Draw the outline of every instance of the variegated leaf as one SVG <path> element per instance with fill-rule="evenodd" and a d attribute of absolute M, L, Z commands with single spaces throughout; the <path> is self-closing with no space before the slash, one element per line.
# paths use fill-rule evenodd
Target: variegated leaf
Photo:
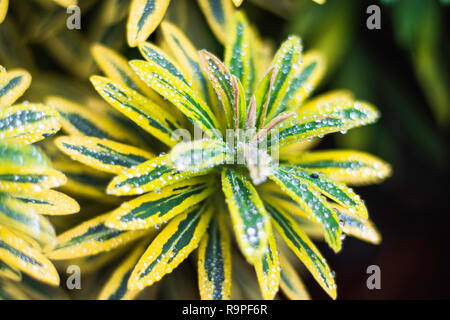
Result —
<path fill-rule="evenodd" d="M 56 139 L 55 142 L 58 148 L 73 159 L 93 168 L 103 171 L 118 174 L 122 173 L 127 170 L 147 161 L 153 158 L 153 154 L 140 149 L 113 141 L 94 137 L 76 136 L 64 136 Z"/>
<path fill-rule="evenodd" d="M 379 118 L 379 113 L 376 108 L 365 102 L 355 101 L 330 106 L 326 105 L 314 112 L 303 114 L 296 119 L 284 122 L 279 128 L 279 142 L 280 146 L 287 145 L 293 143 L 298 142 L 316 137 L 322 137 L 326 134 L 340 131 L 344 133 L 349 129 L 369 124 L 374 122 Z"/>
<path fill-rule="evenodd" d="M 165 222 L 169 220 L 173 217 L 191 208 L 209 196 L 215 189 L 215 188 L 208 177 L 199 177 L 186 180 L 164 188 L 157 192 L 152 192 L 123 203 L 120 207 L 113 211 L 106 221 L 107 227 L 123 230 L 145 229 Z"/>
<path fill-rule="evenodd" d="M 55 244 L 44 247 L 44 251 L 49 258 L 55 260 L 61 260 L 77 258 L 93 255 L 111 250 L 124 245 L 134 240 L 154 231 L 148 230 L 125 231 L 109 228 L 105 225 L 105 221 L 111 213 L 106 213 L 85 222 L 59 235 Z"/>
<path fill-rule="evenodd" d="M 99 295 L 98 300 L 131 300 L 135 298 L 139 292 L 138 290 L 128 290 L 127 285 L 129 280 L 132 272 L 138 261 L 144 252 L 148 243 L 147 239 L 135 247 L 134 250 L 120 263 L 102 289 Z"/>
<path fill-rule="evenodd" d="M 0 191 L 24 193 L 27 192 L 37 192 L 46 189 L 54 188 L 62 185 L 66 183 L 67 179 L 63 173 L 51 168 L 16 166 L 0 166 Z"/>
<path fill-rule="evenodd" d="M 180 128 L 181 125 L 177 118 L 154 103 L 150 100 L 136 92 L 109 79 L 97 76 L 92 76 L 91 81 L 97 91 L 107 102 L 142 128 L 153 135 L 164 143 L 169 146 L 174 146 L 177 142 L 177 136 L 174 131 Z"/>
<path fill-rule="evenodd" d="M 259 284 L 263 299 L 268 300 L 273 300 L 279 289 L 280 279 L 280 267 L 279 254 L 277 249 L 276 240 L 271 229 L 268 238 L 268 247 L 266 252 L 259 261 L 256 262 L 255 267 L 256 272 Z"/>
<path fill-rule="evenodd" d="M 6 228 L 0 225 L 0 254 L 2 261 L 35 278 L 52 285 L 59 285 L 59 277 L 57 271 L 49 260 L 41 254 L 39 249 L 36 248 Z"/>
<path fill-rule="evenodd" d="M 185 76 L 189 77 L 189 81 L 193 89 L 197 90 L 208 105 L 213 106 L 217 103 L 212 89 L 206 77 L 203 73 L 200 64 L 200 60 L 198 52 L 188 38 L 184 34 L 183 32 L 174 25 L 168 22 L 163 22 L 161 25 L 164 39 L 178 63 Z"/>
<path fill-rule="evenodd" d="M 18 142 L 4 140 L 0 142 L 0 161 L 2 165 L 6 167 L 14 168 L 18 166 L 25 166 L 29 168 L 45 168 L 50 166 L 50 162 L 46 155 L 38 148 L 35 146 Z"/>
<path fill-rule="evenodd" d="M 19 270 L 7 264 L 0 259 L 0 278 L 4 277 L 5 278 L 15 281 L 19 281 L 22 279 L 22 275 Z"/>
<path fill-rule="evenodd" d="M 227 121 L 227 128 L 244 128 L 247 116 L 246 109 L 245 93 L 243 87 L 238 78 L 231 74 L 230 70 L 214 55 L 205 50 L 201 50 L 200 53 L 201 64 L 222 104 Z"/>
<path fill-rule="evenodd" d="M 33 208 L 28 206 L 21 201 L 5 193 L 0 193 L 0 225 L 6 226 L 35 239 L 42 244 L 46 244 L 54 242 L 55 238 L 55 232 L 51 223 L 45 218 L 37 213 Z"/>
<path fill-rule="evenodd" d="M 391 175 L 391 166 L 379 158 L 366 153 L 352 150 L 341 150 L 335 151 L 331 150 L 314 152 L 300 153 L 287 160 L 299 167 L 312 170 L 323 173 L 328 177 L 335 181 L 353 185 L 365 185 L 380 182 Z"/>
<path fill-rule="evenodd" d="M 92 55 L 103 73 L 109 78 L 120 85 L 125 86 L 137 92 L 141 95 L 146 96 L 158 103 L 160 99 L 159 96 L 144 83 L 135 73 L 130 67 L 127 60 L 117 52 L 107 47 L 100 44 L 94 44 L 91 48 Z"/>
<path fill-rule="evenodd" d="M 300 114 L 307 113 L 311 113 L 317 110 L 321 110 L 327 105 L 335 105 L 349 102 L 350 101 L 354 101 L 354 95 L 349 91 L 340 89 L 342 90 L 335 90 L 326 92 L 306 101 L 304 104 L 300 104 L 296 107 L 291 110 L 297 111 Z"/>
<path fill-rule="evenodd" d="M 222 186 L 231 216 L 238 243 L 242 252 L 252 265 L 261 259 L 267 249 L 268 238 L 270 230 L 270 224 L 269 217 L 259 196 L 253 185 L 250 182 L 243 174 L 235 170 L 226 168 L 222 172 Z"/>
<path fill-rule="evenodd" d="M 235 11 L 230 1 L 228 0 L 197 0 L 210 27 L 219 41 L 224 44 L 226 43 L 227 39 L 227 27 L 231 20 L 234 12 Z"/>
<path fill-rule="evenodd" d="M 224 214 L 221 210 L 214 217 L 207 231 L 204 235 L 200 243 L 198 253 L 198 276 L 200 296 L 202 300 L 229 300 L 231 292 L 231 244 Z"/>
<path fill-rule="evenodd" d="M 133 195 L 160 189 L 161 188 L 187 179 L 196 176 L 204 175 L 209 172 L 209 170 L 190 172 L 186 171 L 182 172 L 173 169 L 167 165 L 167 154 L 148 161 L 117 176 L 111 181 L 107 188 L 107 193 L 114 195 Z"/>
<path fill-rule="evenodd" d="M 155 30 L 162 20 L 169 4 L 171 0 L 132 0 L 130 7 L 130 12 L 127 24 L 127 38 L 129 46 L 134 47 L 148 38 L 151 33 Z"/>
<path fill-rule="evenodd" d="M 169 273 L 179 265 L 196 248 L 200 241 L 208 226 L 212 216 L 213 210 L 211 203 L 207 203 L 196 210 L 179 215 L 169 222 L 165 228 L 160 232 L 150 245 L 135 267 L 128 283 L 128 288 L 131 290 L 138 289 L 142 290 L 144 287 L 149 286 L 158 281 L 164 276 Z"/>
<path fill-rule="evenodd" d="M 325 239 L 333 250 L 337 253 L 341 248 L 341 233 L 342 233 L 337 216 L 329 206 L 325 199 L 321 197 L 319 192 L 310 183 L 299 178 L 295 173 L 296 170 L 281 165 L 273 169 L 273 174 L 269 177 L 275 182 L 291 197 L 296 201 L 312 220 L 322 224 L 325 234 Z"/>
<path fill-rule="evenodd" d="M 66 215 L 76 213 L 80 210 L 80 207 L 76 201 L 63 193 L 52 190 L 44 190 L 39 192 L 13 193 L 9 193 L 10 196 L 22 206 L 24 207 L 25 211 L 33 211 L 39 214 L 50 215 Z"/>
<path fill-rule="evenodd" d="M 228 34 L 225 50 L 225 55 L 224 60 L 225 64 L 229 69 L 231 73 L 239 79 L 243 86 L 247 98 L 246 102 L 248 103 L 255 85 L 256 77 L 254 50 L 255 39 L 252 28 L 249 23 L 245 15 L 242 11 L 237 11 L 234 15 L 227 32 Z"/>
<path fill-rule="evenodd" d="M 310 300 L 310 296 L 305 287 L 301 279 L 295 269 L 283 255 L 280 255 L 281 271 L 281 276 L 280 287 L 283 292 L 289 299 L 294 300 Z"/>
<path fill-rule="evenodd" d="M 277 230 L 291 249 L 303 263 L 326 292 L 334 299 L 336 299 L 336 286 L 334 280 L 333 274 L 326 262 L 318 250 L 308 237 L 298 226 L 295 221 L 279 208 L 266 204 L 267 209 Z"/>
<path fill-rule="evenodd" d="M 5 107 L 12 105 L 28 88 L 31 82 L 31 75 L 27 71 L 18 69 L 8 71 L 2 80 L 2 84 L 0 87 L 0 110 Z M 5 1 L 0 1 L 0 7 L 4 2 Z M 1 7 L 0 9 L 0 17 L 1 15 Z"/>
<path fill-rule="evenodd" d="M 139 144 L 134 135 L 128 133 L 128 131 L 117 122 L 107 117 L 99 115 L 76 103 L 60 97 L 51 96 L 46 99 L 47 104 L 55 108 L 60 113 L 61 117 L 60 117 L 63 129 L 71 135 L 84 136 L 90 136 L 119 141 L 130 142 L 135 144 Z"/>
<path fill-rule="evenodd" d="M 218 130 L 219 126 L 218 121 L 205 101 L 200 97 L 198 93 L 193 90 L 181 80 L 174 76 L 166 69 L 154 63 L 136 60 L 130 62 L 131 67 L 138 75 L 143 80 L 156 91 L 170 101 L 193 123 L 199 126 L 205 133 L 211 137 L 218 137 Z"/>
<path fill-rule="evenodd" d="M 7 139 L 13 141 L 28 143 L 33 143 L 43 139 L 54 134 L 60 129 L 61 125 L 59 121 L 60 117 L 52 108 L 42 104 L 34 104 L 26 102 L 23 103 L 0 109 L 0 139 Z"/>
<path fill-rule="evenodd" d="M 184 142 L 180 143 L 173 148 L 168 155 L 168 165 L 179 171 L 200 171 L 218 166 L 227 163 L 232 163 L 234 160 L 234 153 L 223 140 L 204 139 L 206 140 L 196 140 L 189 142 Z"/>

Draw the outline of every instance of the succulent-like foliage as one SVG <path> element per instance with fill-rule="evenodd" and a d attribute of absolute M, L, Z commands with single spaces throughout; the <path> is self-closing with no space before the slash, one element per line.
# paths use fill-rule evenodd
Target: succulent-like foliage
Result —
<path fill-rule="evenodd" d="M 1 280 L 5 279 L 20 281 L 23 272 L 41 281 L 54 285 L 59 285 L 59 277 L 53 265 L 41 251 L 42 246 L 54 243 L 56 238 L 53 226 L 44 215 L 64 215 L 78 212 L 79 206 L 73 199 L 60 192 L 50 189 L 63 185 L 66 181 L 65 175 L 54 169 L 46 155 L 37 147 L 31 144 L 54 134 L 61 126 L 58 113 L 49 106 L 38 103 L 23 102 L 15 104 L 16 100 L 24 93 L 31 83 L 31 76 L 27 71 L 18 69 L 7 71 L 0 65 L 0 227 L 0 286 L 5 286 L 5 290 L 0 290 L 0 297 L 7 298 L 22 298 L 23 294 L 14 289 L 13 285 Z"/>
<path fill-rule="evenodd" d="M 309 233 L 322 237 L 336 253 L 340 251 L 345 233 L 377 244 L 381 237 L 369 219 L 365 202 L 348 186 L 380 182 L 391 174 L 389 165 L 374 156 L 354 151 L 307 151 L 317 140 L 329 133 L 341 132 L 375 122 L 379 116 L 377 109 L 366 102 L 356 100 L 347 91 L 336 91 L 307 100 L 326 68 L 319 52 L 303 52 L 300 39 L 294 36 L 288 38 L 272 56 L 268 57 L 264 43 L 242 12 L 232 13 L 221 34 L 217 21 L 209 24 L 226 47 L 223 61 L 206 50 L 197 50 L 181 30 L 166 21 L 162 23 L 163 46 L 156 46 L 135 35 L 134 40 L 145 60 L 127 61 L 109 48 L 96 44 L 92 50 L 97 63 L 106 76 L 92 76 L 91 81 L 98 93 L 113 107 L 161 142 L 160 146 L 148 151 L 129 135 L 83 113 L 66 101 L 55 99 L 47 101 L 62 113 L 63 127 L 70 135 L 57 138 L 55 142 L 60 150 L 83 164 L 116 176 L 108 184 L 107 193 L 116 196 L 137 196 L 111 211 L 87 221 L 58 236 L 56 244 L 46 246 L 47 257 L 59 260 L 85 257 L 114 249 L 142 238 L 127 258 L 122 261 L 100 294 L 101 299 L 133 298 L 143 288 L 154 284 L 173 270 L 198 247 L 199 295 L 204 299 L 229 299 L 231 293 L 232 273 L 231 266 L 237 255 L 234 239 L 247 262 L 254 266 L 263 298 L 272 300 L 281 286 L 289 298 L 309 298 L 284 248 L 290 248 L 330 296 L 337 298 L 333 272 L 310 238 Z M 204 11 L 208 13 L 207 1 L 199 1 Z M 195 140 L 185 141 L 192 132 L 197 134 Z M 155 27 L 143 24 L 146 34 Z M 86 126 L 73 125 L 85 118 Z M 162 9 L 169 1 L 160 1 Z M 133 5 L 141 4 L 146 1 L 134 1 Z"/>

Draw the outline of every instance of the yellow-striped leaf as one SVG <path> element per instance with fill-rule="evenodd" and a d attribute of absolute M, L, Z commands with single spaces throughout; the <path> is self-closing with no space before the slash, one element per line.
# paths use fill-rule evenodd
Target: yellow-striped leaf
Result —
<path fill-rule="evenodd" d="M 249 99 L 254 88 L 256 79 L 254 48 L 255 40 L 252 29 L 245 15 L 242 11 L 237 11 L 234 15 L 231 23 L 228 28 L 228 36 L 225 48 L 224 60 L 225 64 L 229 69 L 231 73 L 239 79 L 243 86 L 247 99 Z"/>
<path fill-rule="evenodd" d="M 60 119 L 64 130 L 71 135 L 84 136 L 91 136 L 101 138 L 138 144 L 134 135 L 128 134 L 128 130 L 117 122 L 103 115 L 99 115 L 76 103 L 60 97 L 51 96 L 46 99 L 47 104 L 55 108 L 61 116 Z"/>
<path fill-rule="evenodd" d="M 67 179 L 64 174 L 54 169 L 49 168 L 18 166 L 0 166 L 0 191 L 24 193 L 27 192 L 37 192 L 46 189 L 54 188 L 62 185 L 66 183 Z"/>
<path fill-rule="evenodd" d="M 234 159 L 234 153 L 223 140 L 206 139 L 204 140 L 196 140 L 188 142 L 184 142 L 180 143 L 173 148 L 168 155 L 169 166 L 179 171 L 201 171 L 227 163 L 233 163 Z"/>
<path fill-rule="evenodd" d="M 382 240 L 381 235 L 378 231 L 373 222 L 369 219 L 365 219 L 360 217 L 353 213 L 348 209 L 343 207 L 336 204 L 330 204 L 330 206 L 334 211 L 339 219 L 342 230 L 346 234 L 371 243 L 375 244 L 379 244 Z"/>
<path fill-rule="evenodd" d="M 4 166 L 12 167 L 13 168 L 19 166 L 25 166 L 29 168 L 45 168 L 50 166 L 50 162 L 46 155 L 38 148 L 34 146 L 18 142 L 4 140 L 0 142 L 0 163 Z"/>
<path fill-rule="evenodd" d="M 339 225 L 339 221 L 335 213 L 329 206 L 325 199 L 321 197 L 317 189 L 298 175 L 295 169 L 279 165 L 281 166 L 274 168 L 273 173 L 270 177 L 275 182 L 291 197 L 296 201 L 312 220 L 322 224 L 325 234 L 325 238 L 327 242 L 334 251 L 337 252 L 341 249 L 341 229 Z"/>
<path fill-rule="evenodd" d="M 222 170 L 222 186 L 233 223 L 233 227 L 241 250 L 249 262 L 253 264 L 260 260 L 267 250 L 268 238 L 270 230 L 270 221 L 263 204 L 257 192 L 251 183 L 243 174 L 232 169 L 227 169 Z"/>
<path fill-rule="evenodd" d="M 31 81 L 31 75 L 27 71 L 18 69 L 8 71 L 6 75 L 2 80 L 2 85 L 0 88 L 0 109 L 11 105 L 27 90 L 30 85 Z M 4 1 L 0 0 L 0 7 Z M 0 16 L 1 14 L 1 7 L 0 9 Z"/>
<path fill-rule="evenodd" d="M 268 245 L 268 248 L 266 252 L 260 260 L 256 262 L 255 267 L 256 272 L 259 284 L 263 299 L 268 300 L 273 300 L 279 289 L 280 279 L 280 264 L 279 255 L 275 239 L 272 230 L 270 230 Z"/>
<path fill-rule="evenodd" d="M 156 102 L 160 100 L 157 94 L 146 85 L 135 73 L 130 67 L 127 60 L 117 52 L 101 44 L 97 43 L 91 47 L 91 52 L 96 62 L 104 74 L 109 78 L 120 85 L 125 86 L 137 92 L 141 95 L 149 97 Z"/>
<path fill-rule="evenodd" d="M 49 260 L 41 254 L 39 249 L 35 248 L 26 241 L 4 227 L 0 225 L 0 255 L 3 262 L 39 280 L 52 285 L 59 285 L 59 277 L 57 271 Z"/>
<path fill-rule="evenodd" d="M 177 267 L 196 248 L 200 241 L 208 226 L 212 216 L 213 208 L 210 203 L 208 203 L 193 211 L 181 214 L 169 222 L 165 228 L 160 232 L 150 245 L 135 267 L 128 283 L 128 288 L 132 290 L 137 289 L 142 290 L 144 287 L 149 286 L 158 281 L 165 275 Z"/>
<path fill-rule="evenodd" d="M 22 275 L 19 270 L 7 264 L 0 259 L 0 278 L 4 277 L 5 278 L 15 281 L 19 281 L 22 279 Z"/>
<path fill-rule="evenodd" d="M 198 276 L 200 296 L 202 300 L 229 300 L 231 292 L 231 244 L 225 220 L 224 213 L 220 210 L 214 217 L 207 231 L 204 235 L 200 243 L 198 253 Z"/>
<path fill-rule="evenodd" d="M 304 104 L 300 104 L 295 108 L 291 109 L 296 111 L 300 114 L 307 113 L 311 113 L 317 110 L 321 110 L 327 105 L 333 105 L 345 103 L 350 101 L 354 101 L 354 95 L 349 91 L 340 89 L 342 90 L 335 90 L 324 93 L 317 96 L 311 99 L 308 99 Z"/>
<path fill-rule="evenodd" d="M 5 139 L 27 143 L 33 143 L 43 139 L 54 134 L 60 129 L 61 125 L 59 121 L 60 118 L 56 112 L 51 108 L 42 104 L 34 104 L 25 102 L 23 103 L 4 108 L 0 112 L 0 139 Z"/>
<path fill-rule="evenodd" d="M 374 122 L 379 118 L 379 113 L 376 108 L 367 103 L 358 101 L 350 102 L 330 106 L 326 105 L 314 112 L 303 114 L 297 118 L 292 120 L 286 121 L 279 126 L 279 142 L 280 146 L 318 137 L 322 137 L 326 134 L 340 131 L 344 133 L 349 129 L 369 124 Z"/>
<path fill-rule="evenodd" d="M 20 232 L 36 240 L 42 244 L 46 244 L 54 242 L 55 238 L 55 232 L 51 223 L 47 219 L 40 215 L 31 207 L 19 200 L 5 193 L 0 193 L 0 225 L 3 225 Z"/>
<path fill-rule="evenodd" d="M 61 260 L 77 258 L 93 255 L 111 250 L 124 245 L 152 231 L 143 230 L 131 231 L 125 231 L 109 228 L 105 225 L 105 221 L 111 213 L 107 213 L 82 223 L 58 236 L 56 243 L 45 247 L 44 251 L 49 258 L 55 260 Z"/>
<path fill-rule="evenodd" d="M 294 300 L 310 300 L 310 296 L 305 287 L 301 279 L 295 269 L 283 255 L 280 255 L 281 269 L 281 276 L 280 287 L 283 292 L 289 299 Z"/>
<path fill-rule="evenodd" d="M 127 26 L 127 38 L 129 46 L 133 47 L 137 46 L 141 42 L 145 41 L 153 31 L 157 28 L 164 16 L 170 1 L 171 0 L 133 0 L 130 6 L 130 11 Z"/>
<path fill-rule="evenodd" d="M 201 64 L 215 90 L 217 95 L 222 103 L 227 121 L 227 128 L 243 128 L 245 124 L 247 114 L 246 113 L 246 108 L 245 93 L 241 83 L 220 60 L 212 54 L 205 50 L 200 51 Z"/>
<path fill-rule="evenodd" d="M 234 10 L 233 6 L 230 0 L 197 0 L 209 25 L 211 29 L 214 33 L 217 38 L 221 43 L 225 44 L 227 40 L 227 27 L 231 20 Z"/>
<path fill-rule="evenodd" d="M 139 292 L 138 290 L 128 290 L 127 285 L 129 280 L 132 272 L 138 261 L 144 252 L 148 244 L 147 240 L 139 244 L 119 265 L 112 274 L 109 279 L 104 286 L 99 295 L 98 300 L 131 300 L 135 298 Z"/>
<path fill-rule="evenodd" d="M 314 277 L 316 280 L 329 295 L 334 299 L 336 299 L 336 286 L 334 280 L 333 274 L 326 262 L 318 250 L 308 237 L 298 226 L 295 221 L 279 208 L 266 204 L 266 207 L 271 216 L 276 228 L 288 245 Z"/>
<path fill-rule="evenodd" d="M 161 26 L 165 41 L 179 64 L 180 68 L 183 72 L 185 76 L 189 78 L 189 82 L 191 83 L 191 87 L 199 92 L 208 105 L 213 106 L 217 103 L 214 94 L 206 77 L 203 73 L 200 64 L 200 60 L 198 52 L 188 38 L 184 34 L 183 32 L 174 25 L 168 22 L 163 22 Z"/>
<path fill-rule="evenodd" d="M 174 146 L 177 142 L 177 135 L 173 132 L 182 126 L 175 117 L 145 97 L 136 92 L 109 79 L 97 76 L 92 76 L 91 81 L 97 91 L 107 102 L 142 128 L 169 146 Z"/>
<path fill-rule="evenodd" d="M 333 180 L 352 185 L 365 185 L 380 182 L 391 175 L 391 166 L 379 158 L 369 154 L 362 152 L 350 150 L 344 150 L 334 151 L 330 150 L 328 151 L 321 151 L 305 153 L 298 153 L 295 157 L 291 157 L 288 161 L 294 163 L 299 167 L 316 171 L 324 174 Z"/>
<path fill-rule="evenodd" d="M 198 171 L 187 171 L 181 172 L 173 169 L 168 164 L 167 155 L 157 157 L 127 171 L 115 177 L 107 187 L 107 193 L 115 195 L 133 195 L 160 189 L 160 188 L 165 187 L 192 177 L 206 174 L 210 170 Z"/>
<path fill-rule="evenodd" d="M 9 193 L 15 200 L 21 203 L 28 210 L 33 211 L 39 214 L 50 215 L 66 215 L 76 213 L 80 210 L 78 203 L 73 199 L 63 193 L 57 191 L 51 190 L 44 190 L 40 192 L 14 193 Z"/>
<path fill-rule="evenodd" d="M 130 65 L 140 78 L 156 91 L 174 104 L 192 122 L 200 127 L 205 133 L 211 137 L 218 137 L 218 130 L 219 126 L 216 118 L 207 104 L 198 94 L 182 81 L 172 75 L 169 71 L 154 63 L 136 60 L 130 62 Z"/>
<path fill-rule="evenodd" d="M 199 177 L 197 178 L 189 179 L 179 183 L 166 187 L 157 192 L 152 192 L 139 197 L 124 203 L 118 208 L 112 212 L 106 223 L 107 227 L 123 230 L 145 229 L 165 222 L 169 220 L 173 217 L 187 210 L 205 199 L 215 190 L 215 186 L 211 182 L 209 177 Z"/>
<path fill-rule="evenodd" d="M 64 136 L 56 139 L 55 142 L 59 149 L 75 160 L 80 162 L 86 165 L 102 171 L 119 174 L 144 162 L 154 157 L 154 155 L 141 149 L 116 142 L 110 140 L 93 137 L 77 136 Z"/>
<path fill-rule="evenodd" d="M 181 71 L 179 66 L 169 56 L 156 46 L 151 43 L 147 42 L 143 42 L 139 44 L 139 50 L 141 54 L 147 61 L 159 66 L 170 73 L 174 77 L 185 83 L 188 87 L 190 84 L 185 77 Z"/>

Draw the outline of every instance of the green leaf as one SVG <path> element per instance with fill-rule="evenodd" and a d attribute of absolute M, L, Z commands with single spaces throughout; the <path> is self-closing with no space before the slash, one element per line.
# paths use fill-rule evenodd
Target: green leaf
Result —
<path fill-rule="evenodd" d="M 249 262 L 253 264 L 261 259 L 267 249 L 268 237 L 270 230 L 270 224 L 269 217 L 257 192 L 248 179 L 241 173 L 232 169 L 225 168 L 222 172 L 222 186 L 231 216 L 238 243 L 242 252 Z"/>
<path fill-rule="evenodd" d="M 308 237 L 298 226 L 293 219 L 280 209 L 266 204 L 267 209 L 277 230 L 281 235 L 290 248 L 299 258 L 326 292 L 334 299 L 336 299 L 336 286 L 332 272 L 324 259 L 318 250 Z"/>
<path fill-rule="evenodd" d="M 339 221 L 334 212 L 329 206 L 326 201 L 317 190 L 310 182 L 306 181 L 297 175 L 295 168 L 292 168 L 281 165 L 273 169 L 273 174 L 269 177 L 277 184 L 291 197 L 296 201 L 312 220 L 322 224 L 322 226 L 325 232 L 325 238 L 327 242 L 334 251 L 337 252 L 341 249 L 341 229 L 339 225 Z"/>

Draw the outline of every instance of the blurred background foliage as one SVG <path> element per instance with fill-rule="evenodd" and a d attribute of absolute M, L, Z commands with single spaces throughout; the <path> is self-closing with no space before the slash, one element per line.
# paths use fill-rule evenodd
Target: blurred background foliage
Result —
<path fill-rule="evenodd" d="M 381 110 L 382 116 L 377 125 L 356 129 L 344 135 L 334 135 L 326 138 L 319 148 L 334 147 L 364 150 L 380 156 L 393 165 L 395 175 L 383 185 L 362 188 L 360 192 L 371 210 L 371 215 L 384 237 L 383 244 L 378 248 L 355 240 L 347 240 L 342 255 L 326 255 L 336 272 L 340 298 L 448 298 L 449 275 L 448 270 L 449 256 L 442 253 L 449 220 L 448 182 L 448 139 L 450 116 L 449 16 L 450 0 L 328 0 L 325 5 L 319 5 L 309 0 L 246 0 L 242 6 L 263 37 L 276 48 L 289 34 L 295 33 L 302 37 L 305 49 L 319 49 L 328 59 L 328 72 L 315 94 L 332 89 L 346 88 L 353 91 L 357 98 L 370 101 Z M 67 10 L 47 0 L 12 0 L 7 18 L 0 26 L 0 63 L 8 68 L 22 67 L 30 71 L 34 79 L 27 98 L 36 102 L 53 93 L 93 107 L 98 98 L 87 80 L 90 75 L 99 73 L 90 54 L 90 45 L 98 41 L 120 51 L 129 58 L 140 58 L 138 51 L 125 45 L 125 27 L 128 1 L 118 0 L 99 1 L 93 0 L 80 0 L 82 30 L 68 30 L 66 26 Z M 198 48 L 205 48 L 221 56 L 223 49 L 211 33 L 195 1 L 189 0 L 173 0 L 165 17 L 183 29 Z M 365 265 L 380 264 L 383 275 L 382 291 L 368 291 L 365 285 Z M 366 26 L 366 8 L 373 3 L 381 7 L 381 30 L 369 30 Z M 87 217 L 99 212 L 95 204 L 85 205 L 85 211 L 71 221 L 55 222 L 64 229 Z M 123 6 L 122 15 L 114 15 L 109 11 L 112 1 L 119 1 Z M 313 298 L 325 298 L 312 281 L 306 284 L 312 291 Z M 168 276 L 166 287 L 177 288 L 176 278 Z M 149 40 L 158 42 L 158 31 Z"/>

